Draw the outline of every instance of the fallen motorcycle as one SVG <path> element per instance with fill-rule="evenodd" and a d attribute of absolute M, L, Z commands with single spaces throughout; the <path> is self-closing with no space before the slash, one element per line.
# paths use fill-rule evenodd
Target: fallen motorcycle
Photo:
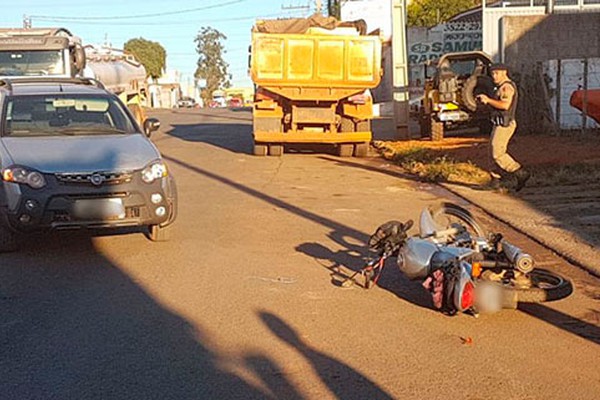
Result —
<path fill-rule="evenodd" d="M 565 298 L 573 292 L 572 283 L 567 279 L 551 271 L 535 268 L 534 258 L 496 233 L 487 235 L 469 211 L 453 203 L 442 203 L 437 206 L 424 209 L 420 214 L 418 235 L 409 236 L 408 232 L 413 225 L 412 219 L 406 222 L 390 221 L 379 226 L 369 241 L 369 249 L 375 253 L 366 266 L 347 279 L 342 285 L 350 286 L 358 274 L 364 277 L 364 287 L 369 288 L 379 280 L 387 258 L 396 257 L 399 270 L 411 280 L 422 280 L 423 286 L 431 293 L 434 307 L 449 316 L 461 311 L 476 315 L 480 312 L 493 312 L 505 308 L 516 308 L 519 302 L 545 302 Z"/>

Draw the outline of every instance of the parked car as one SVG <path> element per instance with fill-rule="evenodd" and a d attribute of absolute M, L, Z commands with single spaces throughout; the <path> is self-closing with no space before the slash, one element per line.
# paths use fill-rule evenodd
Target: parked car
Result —
<path fill-rule="evenodd" d="M 183 97 L 177 101 L 177 107 L 180 108 L 194 108 L 196 105 L 196 103 L 194 99 L 189 97 Z"/>
<path fill-rule="evenodd" d="M 231 98 L 228 102 L 228 107 L 233 108 L 239 108 L 244 106 L 242 99 L 235 97 L 236 98 Z"/>
<path fill-rule="evenodd" d="M 99 82 L 89 79 L 51 78 L 29 78 L 0 81 L 0 164 L 1 171 L 0 190 L 0 251 L 16 250 L 18 233 L 49 229 L 99 228 L 109 230 L 125 227 L 139 228 L 153 241 L 167 239 L 167 229 L 176 218 L 177 198 L 175 182 L 159 152 L 149 139 L 150 134 L 159 128 L 160 122 L 152 117 L 144 121 L 143 127 L 139 126 L 125 105 L 114 95 L 106 91 Z"/>
<path fill-rule="evenodd" d="M 454 128 L 475 126 L 479 127 L 480 131 L 487 134 L 491 131 L 490 113 L 491 107 L 477 102 L 477 95 L 482 94 L 494 96 L 494 84 L 489 72 L 492 61 L 490 56 L 482 52 L 474 51 L 470 52 L 445 53 L 433 66 L 434 70 L 433 76 L 426 76 L 423 101 L 418 113 L 422 137 L 428 137 L 435 141 L 442 140 L 446 130 Z"/>

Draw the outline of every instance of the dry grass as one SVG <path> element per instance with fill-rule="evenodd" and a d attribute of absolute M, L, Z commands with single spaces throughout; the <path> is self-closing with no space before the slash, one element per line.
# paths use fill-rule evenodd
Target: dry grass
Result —
<path fill-rule="evenodd" d="M 407 141 L 409 142 L 384 142 L 376 143 L 376 147 L 380 150 L 385 158 L 394 161 L 406 172 L 417 176 L 424 180 L 434 182 L 447 182 L 469 184 L 486 184 L 489 180 L 489 174 L 483 169 L 470 161 L 458 161 L 452 158 L 448 153 L 447 149 L 434 143 L 428 142 L 429 147 L 421 142 Z M 464 145 L 454 145 L 455 149 Z"/>
<path fill-rule="evenodd" d="M 380 142 L 374 143 L 385 158 L 391 160 L 397 164 L 406 172 L 417 176 L 426 181 L 439 182 L 447 182 L 474 185 L 486 185 L 490 179 L 487 171 L 490 167 L 487 142 L 486 138 L 449 138 L 439 142 L 421 141 L 416 140 L 393 142 Z M 581 143 L 580 139 L 529 137 L 525 136 L 515 140 L 510 154 L 516 153 L 518 160 L 524 160 L 533 174 L 528 186 L 550 186 L 589 183 L 600 183 L 600 160 L 597 152 L 598 144 L 594 142 Z"/>

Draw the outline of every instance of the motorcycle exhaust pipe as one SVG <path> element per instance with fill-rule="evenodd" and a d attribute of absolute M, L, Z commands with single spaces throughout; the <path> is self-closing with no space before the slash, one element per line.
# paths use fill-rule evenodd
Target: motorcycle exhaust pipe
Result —
<path fill-rule="evenodd" d="M 523 252 L 520 248 L 510 243 L 503 239 L 500 243 L 503 251 L 510 262 L 520 271 L 524 273 L 530 273 L 534 268 L 534 260 L 532 256 L 528 254 Z"/>

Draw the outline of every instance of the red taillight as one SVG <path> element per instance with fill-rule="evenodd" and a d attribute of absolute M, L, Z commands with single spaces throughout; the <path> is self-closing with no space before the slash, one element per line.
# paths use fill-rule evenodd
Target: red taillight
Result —
<path fill-rule="evenodd" d="M 473 306 L 474 300 L 474 286 L 471 282 L 467 282 L 464 286 L 463 288 L 461 300 L 461 306 L 462 310 L 467 310 Z"/>

